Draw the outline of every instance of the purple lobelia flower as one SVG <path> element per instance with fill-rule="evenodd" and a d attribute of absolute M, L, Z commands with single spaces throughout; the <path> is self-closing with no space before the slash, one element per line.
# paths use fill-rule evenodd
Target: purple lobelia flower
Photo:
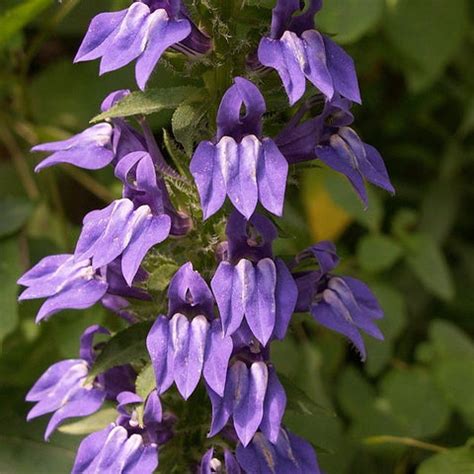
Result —
<path fill-rule="evenodd" d="M 206 52 L 210 47 L 210 40 L 200 32 L 187 16 L 181 2 L 176 0 L 141 0 L 133 2 L 129 8 L 119 11 L 98 14 L 91 22 L 90 26 L 75 58 L 75 62 L 92 60 L 101 58 L 100 67 L 100 74 L 119 69 L 136 59 L 135 75 L 138 86 L 143 90 L 150 76 L 163 53 L 169 48 L 175 46 L 181 51 L 193 54 Z"/>
<path fill-rule="evenodd" d="M 383 335 L 374 322 L 383 317 L 383 312 L 371 290 L 362 282 L 354 278 L 345 276 L 335 276 L 329 273 L 337 264 L 334 244 L 327 242 L 322 242 L 300 254 L 299 260 L 305 258 L 311 254 L 318 260 L 320 269 L 295 275 L 299 293 L 296 311 L 309 311 L 317 322 L 349 338 L 358 350 L 363 360 L 367 357 L 364 342 L 360 333 L 361 330 L 375 338 L 383 340 Z"/>
<path fill-rule="evenodd" d="M 163 413 L 157 393 L 153 391 L 147 398 L 143 412 L 143 419 L 141 424 L 135 406 L 143 404 L 143 400 L 133 392 L 122 392 L 117 397 L 119 415 L 115 423 L 111 424 L 101 431 L 93 433 L 84 439 L 79 446 L 72 474 L 91 474 L 101 472 L 108 472 L 116 474 L 129 473 L 152 474 L 158 466 L 158 446 L 164 444 L 173 436 L 172 427 L 175 421 L 174 417 Z"/>
<path fill-rule="evenodd" d="M 81 168 L 93 170 L 101 169 L 109 164 L 117 163 L 122 157 L 133 151 L 142 151 L 146 150 L 144 138 L 140 135 L 122 119 L 113 119 L 111 123 L 99 123 L 66 140 L 41 144 L 32 148 L 32 152 L 48 152 L 52 154 L 36 166 L 35 171 L 38 172 L 48 167 L 62 163 L 71 164 Z M 108 110 L 118 101 L 130 94 L 130 90 L 119 90 L 108 95 L 104 100 L 101 106 L 102 111 Z"/>
<path fill-rule="evenodd" d="M 73 164 L 82 168 L 89 169 L 100 169 L 111 163 L 114 157 L 112 146 L 113 127 L 107 123 L 101 123 L 91 127 L 76 135 L 66 140 L 38 145 L 32 148 L 32 152 L 50 152 L 53 154 L 36 166 L 35 171 L 39 171 L 45 168 L 61 163 Z"/>
<path fill-rule="evenodd" d="M 257 433 L 250 444 L 248 446 L 240 445 L 237 447 L 236 454 L 237 460 L 244 471 L 249 473 L 272 474 L 285 474 L 289 473 L 302 474 L 322 474 L 318 464 L 315 452 L 310 443 L 282 428 L 279 432 L 278 438 L 275 443 L 270 443 L 262 433 Z"/>
<path fill-rule="evenodd" d="M 191 162 L 190 169 L 198 188 L 205 219 L 217 212 L 222 206 L 227 195 L 236 209 L 248 219 L 254 212 L 259 201 L 269 211 L 277 215 L 282 214 L 288 169 L 288 164 L 271 138 L 261 137 L 261 120 L 265 110 L 265 103 L 262 95 L 256 86 L 244 78 L 236 77 L 233 84 L 223 96 L 218 112 L 217 121 L 217 134 L 215 142 L 203 141 L 198 145 Z M 245 115 L 241 117 L 241 109 L 244 104 L 246 109 Z"/>
<path fill-rule="evenodd" d="M 332 101 L 327 102 L 322 113 L 317 117 L 298 124 L 301 114 L 297 114 L 295 118 L 279 135 L 276 139 L 276 143 L 289 162 L 293 163 L 318 158 L 328 166 L 346 176 L 362 201 L 367 207 L 368 201 L 364 180 L 369 182 L 393 194 L 395 191 L 391 183 L 383 160 L 378 151 L 370 145 L 363 142 L 355 131 L 348 126 L 353 122 L 353 116 L 350 112 L 351 102 L 336 95 Z"/>
<path fill-rule="evenodd" d="M 235 211 L 229 218 L 226 230 L 228 241 L 228 254 L 225 260 L 220 263 L 211 282 L 211 286 L 219 309 L 224 334 L 230 335 L 239 329 L 244 319 L 255 336 L 261 344 L 266 345 L 272 336 L 278 339 L 284 338 L 297 298 L 297 290 L 294 280 L 282 259 L 272 259 L 271 244 L 277 235 L 276 229 L 269 219 L 256 213 L 249 221 Z"/>
<path fill-rule="evenodd" d="M 115 173 L 124 183 L 124 198 L 114 201 L 104 209 L 90 212 L 84 219 L 82 231 L 75 250 L 75 259 L 80 260 L 90 257 L 94 269 L 104 266 L 121 256 L 122 271 L 126 281 L 130 285 L 144 257 L 150 248 L 166 239 L 171 231 L 171 217 L 165 213 L 165 206 L 168 202 L 165 185 L 157 175 L 155 165 L 151 155 L 146 152 L 133 152 L 125 156 L 116 166 Z"/>
<path fill-rule="evenodd" d="M 109 334 L 105 328 L 95 325 L 86 329 L 81 338 L 80 351 L 80 358 L 61 361 L 51 366 L 38 380 L 26 396 L 26 400 L 37 404 L 29 411 L 27 419 L 29 420 L 48 413 L 54 413 L 49 422 L 45 434 L 45 439 L 49 438 L 52 432 L 65 420 L 72 417 L 81 417 L 90 415 L 98 410 L 102 405 L 105 399 L 115 399 L 118 393 L 124 390 L 128 390 L 134 386 L 135 373 L 130 366 L 120 366 L 103 373 L 92 381 L 88 381 L 88 372 L 95 359 L 95 353 L 93 349 L 93 340 L 95 333 Z"/>
<path fill-rule="evenodd" d="M 359 88 L 353 61 L 343 49 L 326 36 L 321 34 L 315 29 L 314 16 L 321 8 L 323 0 L 309 0 L 309 6 L 305 12 L 301 13 L 304 3 L 299 0 L 278 0 L 273 12 L 270 36 L 262 38 L 258 50 L 258 58 L 263 65 L 276 69 L 281 78 L 291 104 L 295 103 L 304 95 L 307 79 L 329 99 L 337 93 L 355 102 L 361 103 Z"/>
<path fill-rule="evenodd" d="M 40 322 L 59 311 L 65 309 L 85 309 L 100 301 L 107 291 L 108 285 L 100 271 L 94 270 L 89 259 L 75 260 L 73 255 L 67 254 L 46 257 L 26 273 L 18 280 L 18 284 L 28 287 L 19 297 L 20 301 L 29 299 L 46 298 L 37 315 L 36 322 Z"/>
<path fill-rule="evenodd" d="M 207 284 L 198 272 L 194 271 L 191 263 L 187 263 L 180 268 L 171 281 L 168 292 L 169 304 L 169 317 L 161 315 L 156 320 L 147 337 L 147 346 L 154 368 L 158 392 L 163 393 L 175 382 L 178 390 L 186 400 L 193 393 L 202 375 L 209 386 L 219 394 L 223 395 L 228 363 L 233 348 L 231 338 L 223 335 L 219 321 L 213 318 L 213 310 L 214 300 Z"/>
<path fill-rule="evenodd" d="M 212 422 L 209 437 L 214 436 L 224 428 L 232 416 L 233 425 L 238 438 L 243 445 L 247 446 L 259 428 L 266 438 L 273 442 L 277 441 L 281 424 L 287 401 L 285 392 L 272 366 L 267 364 L 264 353 L 241 348 L 235 356 L 240 359 L 232 363 L 228 370 L 224 393 L 221 397 L 208 386 L 207 387 L 212 406 Z"/>
<path fill-rule="evenodd" d="M 238 463 L 233 453 L 225 448 L 224 451 L 224 466 L 220 459 L 214 456 L 214 448 L 210 448 L 204 455 L 202 458 L 198 473 L 201 474 L 209 474 L 225 472 L 227 474 L 241 474 L 242 472 Z"/>
<path fill-rule="evenodd" d="M 145 300 L 150 298 L 144 291 L 129 286 L 118 272 L 120 266 L 120 260 L 115 260 L 108 265 L 97 269 L 93 268 L 90 259 L 76 260 L 72 254 L 62 254 L 44 258 L 18 280 L 18 284 L 28 287 L 19 297 L 19 301 L 41 298 L 47 298 L 37 313 L 36 322 L 44 320 L 64 309 L 85 309 L 102 300 L 105 307 L 113 306 L 112 298 L 117 305 L 119 297 L 123 308 L 127 304 L 125 298 L 132 298 Z M 139 273 L 138 282 L 142 279 L 143 275 Z"/>

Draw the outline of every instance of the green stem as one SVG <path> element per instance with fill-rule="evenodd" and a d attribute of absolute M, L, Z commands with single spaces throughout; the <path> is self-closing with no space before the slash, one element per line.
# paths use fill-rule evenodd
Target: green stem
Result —
<path fill-rule="evenodd" d="M 12 133 L 5 127 L 0 127 L 0 139 L 4 144 L 12 160 L 17 173 L 28 197 L 34 201 L 38 200 L 40 195 L 39 190 L 24 156 Z"/>
<path fill-rule="evenodd" d="M 68 166 L 60 166 L 61 170 L 64 172 L 90 192 L 103 201 L 107 203 L 113 201 L 116 197 L 109 189 L 98 182 L 90 176 L 85 172 L 79 169 Z"/>
<path fill-rule="evenodd" d="M 70 246 L 69 237 L 68 227 L 65 212 L 56 178 L 52 169 L 49 173 L 45 173 L 49 190 L 50 198 L 52 202 L 53 207 L 57 213 L 59 218 L 59 223 L 61 231 L 63 244 L 64 249 L 69 250 Z"/>
<path fill-rule="evenodd" d="M 39 34 L 35 37 L 26 53 L 24 63 L 24 68 L 28 69 L 32 58 L 36 55 L 46 39 L 54 32 L 58 24 L 60 24 L 64 19 L 78 4 L 80 0 L 69 0 L 60 7 L 46 24 Z"/>
<path fill-rule="evenodd" d="M 428 443 L 407 437 L 402 437 L 387 435 L 377 436 L 369 437 L 364 439 L 364 443 L 368 445 L 375 445 L 389 443 L 400 444 L 408 446 L 426 450 L 436 452 L 443 452 L 449 449 L 441 446 Z"/>

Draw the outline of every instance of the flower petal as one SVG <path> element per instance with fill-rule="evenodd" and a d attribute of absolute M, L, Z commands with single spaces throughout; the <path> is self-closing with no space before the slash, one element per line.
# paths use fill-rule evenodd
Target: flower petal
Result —
<path fill-rule="evenodd" d="M 74 60 L 74 62 L 86 61 L 96 59 L 102 56 L 114 35 L 116 30 L 120 25 L 127 14 L 128 9 L 124 9 L 124 10 L 113 12 L 102 13 L 94 17 L 90 24 L 87 32 L 82 42 Z"/>
<path fill-rule="evenodd" d="M 243 286 L 247 285 L 245 280 L 249 279 L 249 287 L 255 284 L 255 290 L 244 297 L 245 311 L 245 315 L 248 325 L 255 336 L 265 347 L 272 334 L 275 326 L 276 312 L 275 290 L 276 286 L 276 268 L 274 263 L 270 258 L 266 258 L 259 261 L 255 269 L 248 267 L 248 274 L 244 275 Z M 253 274 L 255 281 L 251 281 L 251 274 Z"/>
<path fill-rule="evenodd" d="M 54 152 L 51 156 L 45 159 L 38 164 L 35 169 L 36 172 L 51 166 L 62 163 L 71 164 L 81 168 L 93 170 L 101 169 L 111 163 L 114 157 L 112 149 L 112 136 L 113 130 L 111 125 L 107 123 L 101 123 L 93 126 L 67 140 L 38 145 L 32 148 L 32 152 Z"/>
<path fill-rule="evenodd" d="M 223 333 L 219 320 L 214 320 L 209 331 L 205 354 L 203 375 L 210 388 L 223 398 L 225 386 L 227 370 L 230 357 L 232 353 L 233 347 L 232 339 Z"/>
<path fill-rule="evenodd" d="M 48 440 L 53 431 L 66 419 L 74 417 L 83 417 L 91 415 L 100 409 L 105 399 L 105 391 L 93 388 L 89 389 L 81 388 L 80 390 L 76 391 L 70 399 L 60 408 L 54 413 L 49 422 L 45 434 L 45 440 Z"/>
<path fill-rule="evenodd" d="M 323 36 L 326 52 L 326 57 L 327 65 L 333 81 L 334 86 L 334 90 L 344 97 L 352 101 L 360 104 L 362 102 L 354 63 L 351 57 L 338 45 L 326 36 Z"/>
<path fill-rule="evenodd" d="M 218 306 L 223 330 L 225 335 L 230 335 L 237 330 L 241 323 L 244 315 L 244 307 L 242 297 L 242 283 L 238 273 L 232 264 L 226 262 L 221 262 L 218 267 L 211 282 L 211 287 Z M 239 263 L 242 267 L 246 263 Z"/>
<path fill-rule="evenodd" d="M 282 420 L 286 407 L 287 399 L 285 391 L 277 376 L 276 371 L 271 367 L 268 372 L 268 384 L 265 397 L 264 406 L 264 413 L 260 428 L 260 429 L 272 443 L 276 443 L 279 435 Z"/>
<path fill-rule="evenodd" d="M 158 393 L 162 393 L 168 389 L 173 382 L 173 375 L 172 358 L 172 354 L 170 336 L 169 321 L 166 316 L 159 316 L 153 325 L 147 337 L 146 342 L 147 348 L 153 365 Z"/>
<path fill-rule="evenodd" d="M 168 237 L 171 227 L 171 220 L 168 215 L 152 216 L 146 206 L 142 206 L 133 213 L 136 215 L 141 212 L 148 214 L 142 222 L 133 229 L 133 236 L 123 254 L 121 263 L 123 275 L 128 285 L 132 286 L 133 280 L 145 256 L 153 246 L 163 241 Z"/>
<path fill-rule="evenodd" d="M 283 212 L 283 207 L 287 180 L 288 172 L 288 162 L 279 150 L 275 143 L 270 139 L 266 138 L 262 141 L 263 147 L 263 152 L 258 161 L 257 175 L 259 199 L 262 205 L 269 211 L 276 215 L 281 216 Z"/>
<path fill-rule="evenodd" d="M 297 60 L 294 55 L 295 47 L 291 48 L 284 42 L 285 38 L 287 44 L 292 39 L 291 43 L 295 45 L 299 39 L 294 33 L 287 31 L 283 34 L 282 40 L 277 40 L 264 37 L 260 42 L 258 50 L 258 55 L 259 61 L 264 65 L 276 69 L 282 81 L 291 105 L 295 104 L 304 94 L 306 86 L 306 79 Z"/>
<path fill-rule="evenodd" d="M 201 201 L 201 206 L 203 210 L 204 219 L 208 218 L 220 209 L 224 203 L 226 195 L 225 183 L 220 166 L 216 158 L 216 151 L 215 147 L 211 142 L 203 141 L 198 146 L 191 161 L 190 168 L 198 189 Z"/>
<path fill-rule="evenodd" d="M 231 369 L 234 373 L 234 398 L 233 415 L 234 425 L 237 435 L 244 446 L 248 445 L 260 425 L 263 418 L 263 407 L 268 380 L 268 371 L 265 362 L 254 362 L 248 370 L 243 362 L 237 362 Z"/>
<path fill-rule="evenodd" d="M 193 392 L 198 384 L 202 371 L 208 330 L 209 324 L 204 316 L 195 316 L 190 325 L 184 315 L 175 315 L 171 321 L 171 328 L 176 327 L 174 332 L 173 343 L 175 352 L 174 363 L 174 376 L 177 387 L 183 398 L 187 400 Z M 174 320 L 178 318 L 180 319 L 174 324 Z"/>
<path fill-rule="evenodd" d="M 152 72 L 164 51 L 173 45 L 186 38 L 191 32 L 191 24 L 187 19 L 171 20 L 164 9 L 158 9 L 150 15 L 148 29 L 148 40 L 143 54 L 138 58 L 136 66 L 136 79 L 138 85 L 143 91 Z"/>
<path fill-rule="evenodd" d="M 72 474 L 82 474 L 90 472 L 89 467 L 100 452 L 110 432 L 113 428 L 115 424 L 111 424 L 100 431 L 92 433 L 82 440 L 79 446 L 76 456 L 74 465 L 72 469 Z"/>
<path fill-rule="evenodd" d="M 64 309 L 85 309 L 90 307 L 99 301 L 106 293 L 108 286 L 106 282 L 93 279 L 88 280 L 77 280 L 64 290 L 57 294 L 48 298 L 41 307 L 36 318 L 37 323 Z"/>
<path fill-rule="evenodd" d="M 298 301 L 298 289 L 294 279 L 284 262 L 280 259 L 276 259 L 275 262 L 277 275 L 275 292 L 276 306 L 276 315 L 274 331 L 274 336 L 278 339 L 282 340 L 285 336 L 292 316 L 295 310 L 297 299 Z"/>
<path fill-rule="evenodd" d="M 147 39 L 150 14 L 150 10 L 148 6 L 141 2 L 134 2 L 128 9 L 126 15 L 107 43 L 107 47 L 101 54 L 102 58 L 100 64 L 100 75 L 120 68 L 126 65 L 138 57 L 144 51 Z"/>

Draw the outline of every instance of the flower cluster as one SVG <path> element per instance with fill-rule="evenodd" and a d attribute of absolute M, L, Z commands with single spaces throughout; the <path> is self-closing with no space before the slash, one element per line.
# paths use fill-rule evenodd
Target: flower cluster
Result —
<path fill-rule="evenodd" d="M 271 358 L 271 342 L 285 338 L 294 312 L 309 312 L 317 323 L 347 336 L 365 360 L 366 352 L 360 330 L 378 339 L 384 338 L 374 322 L 384 315 L 369 287 L 352 277 L 332 274 L 339 261 L 334 244 L 324 241 L 302 250 L 294 259 L 285 261 L 274 254 L 273 243 L 279 235 L 275 219 L 282 215 L 290 165 L 317 159 L 346 176 L 366 206 L 365 181 L 394 192 L 382 159 L 376 149 L 362 142 L 352 127 L 351 101 L 361 102 L 353 61 L 336 43 L 315 29 L 314 17 L 322 5 L 322 0 L 309 0 L 306 10 L 299 0 L 277 0 L 268 35 L 262 38 L 256 52 L 260 65 L 252 74 L 279 74 L 291 105 L 301 102 L 287 124 L 274 139 L 264 134 L 265 97 L 254 82 L 237 75 L 219 102 L 214 136 L 202 137 L 188 165 L 201 203 L 203 222 L 173 200 L 169 182 L 188 179 L 168 164 L 146 120 L 140 116 L 137 129 L 123 118 L 115 118 L 91 127 L 67 140 L 36 146 L 33 151 L 50 153 L 37 167 L 38 171 L 61 162 L 92 170 L 110 166 L 122 186 L 122 196 L 103 209 L 86 214 L 74 253 L 44 258 L 18 281 L 26 288 L 19 299 L 46 298 L 37 315 L 38 323 L 63 309 L 84 309 L 99 302 L 124 319 L 130 329 L 144 317 L 133 310 L 140 300 L 156 307 L 156 295 L 146 287 L 150 271 L 161 272 L 151 257 L 172 239 L 181 239 L 191 246 L 204 225 L 218 229 L 225 222 L 218 242 L 212 242 L 215 258 L 213 266 L 170 253 L 178 268 L 167 286 L 166 303 L 157 313 L 145 315 L 150 327 L 146 340 L 147 357 L 97 373 L 94 362 L 108 342 L 93 345 L 93 337 L 100 332 L 110 338 L 109 331 L 97 325 L 86 330 L 81 340 L 80 359 L 61 361 L 48 369 L 29 392 L 26 399 L 36 403 L 28 419 L 52 412 L 45 439 L 67 418 L 88 416 L 101 408 L 105 400 L 117 401 L 116 421 L 82 440 L 72 472 L 153 473 L 161 455 L 181 434 L 177 427 L 187 426 L 190 411 L 179 408 L 203 395 L 211 401 L 206 409 L 200 401 L 192 407 L 207 413 L 207 441 L 202 440 L 200 458 L 191 459 L 186 469 L 206 473 L 321 473 L 314 450 L 308 442 L 288 431 L 282 423 L 288 397 Z M 99 14 L 92 21 L 76 57 L 76 62 L 101 58 L 101 73 L 117 69 L 136 59 L 136 83 L 143 89 L 161 56 L 170 48 L 194 58 L 213 49 L 212 39 L 196 25 L 182 0 L 139 0 L 123 11 Z M 105 112 L 131 93 L 124 90 L 111 93 L 101 105 Z M 146 394 L 134 381 L 148 372 L 153 375 Z M 325 107 L 314 116 L 313 106 L 322 100 Z M 306 78 L 316 89 L 306 93 Z"/>

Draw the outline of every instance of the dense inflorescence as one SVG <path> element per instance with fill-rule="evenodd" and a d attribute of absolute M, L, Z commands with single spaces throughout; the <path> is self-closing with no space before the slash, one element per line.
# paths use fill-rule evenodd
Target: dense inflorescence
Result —
<path fill-rule="evenodd" d="M 165 458 L 170 472 L 283 473 L 321 473 L 312 445 L 286 429 L 282 422 L 287 404 L 286 390 L 271 357 L 271 343 L 286 337 L 294 312 L 309 312 L 317 323 L 347 336 L 365 360 L 366 352 L 360 330 L 378 339 L 384 339 L 375 322 L 384 315 L 369 287 L 354 278 L 333 274 L 339 260 L 332 242 L 319 242 L 288 259 L 275 256 L 274 243 L 279 234 L 277 220 L 283 213 L 289 173 L 302 162 L 318 160 L 346 176 L 364 204 L 368 205 L 365 181 L 394 192 L 382 159 L 376 149 L 362 141 L 352 127 L 351 103 L 361 101 L 353 60 L 335 43 L 316 29 L 314 19 L 323 1 L 276 0 L 268 33 L 257 41 L 242 41 L 236 53 L 246 55 L 242 60 L 225 53 L 222 45 L 232 45 L 232 14 L 246 8 L 241 0 L 210 8 L 201 20 L 196 2 L 187 6 L 180 0 L 134 1 L 126 10 L 100 14 L 93 19 L 75 61 L 101 59 L 100 73 L 116 70 L 135 60 L 137 85 L 143 90 L 162 55 L 196 65 L 210 93 L 204 108 L 208 121 L 187 161 L 169 164 L 144 116 L 137 116 L 138 129 L 117 113 L 67 140 L 35 146 L 34 151 L 50 153 L 37 167 L 37 171 L 62 162 L 90 170 L 111 166 L 122 187 L 122 196 L 104 208 L 86 214 L 74 253 L 45 257 L 18 281 L 26 288 L 19 299 L 46 298 L 37 315 L 37 323 L 64 309 L 85 309 L 99 302 L 122 318 L 123 329 L 115 334 L 98 325 L 88 328 L 82 337 L 79 358 L 53 364 L 27 394 L 27 400 L 36 403 L 27 418 L 53 413 L 45 434 L 46 439 L 67 418 L 89 416 L 114 401 L 117 413 L 108 426 L 87 436 L 80 444 L 73 473 L 153 473 Z M 265 132 L 266 99 L 257 84 L 273 74 L 276 69 L 288 101 L 287 121 L 273 138 Z M 123 89 L 112 93 L 102 103 L 102 113 L 116 111 L 135 94 Z M 120 353 L 128 344 L 140 347 L 125 361 Z M 160 293 L 148 283 L 161 277 Z M 94 344 L 94 337 L 102 335 L 101 342 Z"/>

